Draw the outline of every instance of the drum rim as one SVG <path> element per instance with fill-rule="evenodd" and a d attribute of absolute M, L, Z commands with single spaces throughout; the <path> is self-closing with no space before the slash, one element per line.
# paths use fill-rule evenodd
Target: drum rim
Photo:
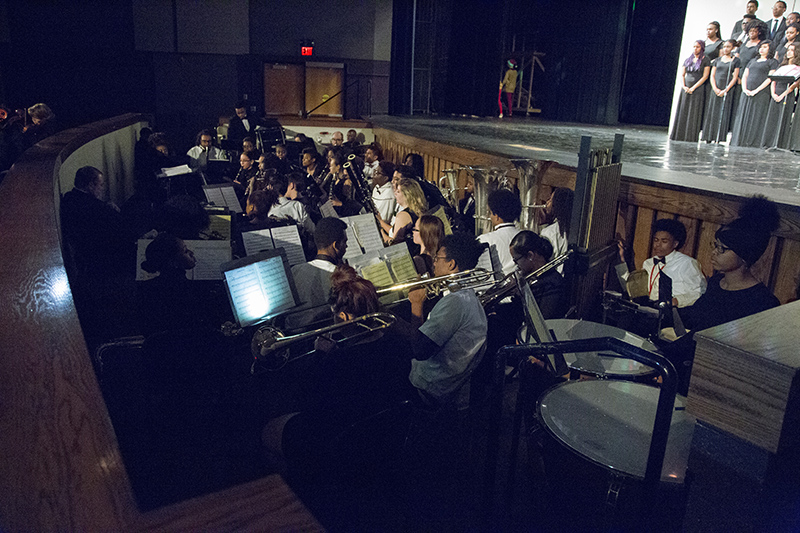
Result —
<path fill-rule="evenodd" d="M 591 463 L 614 475 L 624 477 L 635 481 L 644 482 L 644 476 L 640 476 L 605 464 L 584 454 L 570 446 L 559 437 L 545 422 L 541 410 L 542 399 L 551 392 L 561 387 L 582 383 L 588 383 L 585 381 L 572 380 L 553 385 L 544 391 L 539 397 L 536 402 L 536 414 L 537 420 L 541 427 L 561 446 L 578 457 Z M 662 467 L 662 473 L 660 477 L 659 484 L 669 486 L 679 486 L 685 484 L 689 466 L 681 479 L 667 478 L 663 478 L 663 465 Z M 604 383 L 615 381 L 630 383 L 659 390 L 659 387 L 645 383 L 635 382 L 631 382 L 631 380 L 613 379 L 608 379 L 604 380 L 594 380 Z"/>

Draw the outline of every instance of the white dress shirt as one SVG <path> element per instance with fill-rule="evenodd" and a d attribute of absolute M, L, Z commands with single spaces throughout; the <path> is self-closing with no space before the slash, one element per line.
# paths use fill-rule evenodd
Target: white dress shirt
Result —
<path fill-rule="evenodd" d="M 549 260 L 560 256 L 567 252 L 569 244 L 566 236 L 562 235 L 560 226 L 557 219 L 555 222 L 543 228 L 540 232 L 540 236 L 547 239 L 553 246 L 554 252 L 553 257 L 548 259 Z M 563 273 L 563 264 L 556 268 L 559 273 Z"/>
<path fill-rule="evenodd" d="M 372 193 L 372 198 L 376 208 L 384 221 L 389 222 L 394 217 L 396 210 L 396 200 L 391 181 L 389 181 L 382 186 L 375 186 Z"/>
<path fill-rule="evenodd" d="M 478 240 L 483 243 L 487 243 L 496 250 L 496 254 L 501 263 L 504 275 L 506 275 L 514 271 L 516 267 L 512 256 L 509 249 L 511 241 L 520 230 L 516 227 L 514 223 L 504 223 L 496 226 L 494 230 L 488 233 L 483 234 L 478 237 Z"/>
<path fill-rule="evenodd" d="M 686 307 L 692 305 L 706 290 L 706 280 L 701 270 L 697 260 L 678 251 L 673 251 L 664 258 L 666 262 L 655 265 L 653 257 L 644 261 L 643 268 L 648 274 L 649 299 L 657 302 L 659 295 L 659 277 L 662 272 L 672 279 L 672 295 L 678 302 L 678 307 Z M 617 265 L 624 280 L 628 278 L 628 273 L 625 265 Z"/>
<path fill-rule="evenodd" d="M 278 203 L 272 206 L 268 214 L 269 217 L 281 219 L 288 217 L 300 225 L 309 233 L 313 234 L 315 227 L 314 223 L 310 218 L 305 207 L 301 202 L 284 197 L 278 197 Z"/>
<path fill-rule="evenodd" d="M 221 149 L 213 146 L 206 148 L 199 146 L 194 146 L 186 153 L 189 158 L 189 167 L 193 170 L 205 170 L 209 160 L 227 159 Z"/>

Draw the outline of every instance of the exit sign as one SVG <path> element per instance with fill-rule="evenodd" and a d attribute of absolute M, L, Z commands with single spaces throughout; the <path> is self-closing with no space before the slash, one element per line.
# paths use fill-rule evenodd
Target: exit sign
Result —
<path fill-rule="evenodd" d="M 312 56 L 313 54 L 313 46 L 302 46 L 301 49 L 301 55 L 304 56 Z"/>

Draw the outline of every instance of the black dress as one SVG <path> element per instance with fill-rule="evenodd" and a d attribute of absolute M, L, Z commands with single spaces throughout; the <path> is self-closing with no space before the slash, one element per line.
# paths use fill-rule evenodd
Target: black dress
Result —
<path fill-rule="evenodd" d="M 739 107 L 733 130 L 731 146 L 761 147 L 769 106 L 769 102 L 771 98 L 769 88 L 766 88 L 754 96 L 748 96 L 742 92 Z M 754 59 L 747 66 L 748 77 L 747 82 L 747 89 L 752 91 L 759 87 L 768 77 L 769 72 L 778 67 L 778 62 L 773 59 L 762 60 Z"/>
<path fill-rule="evenodd" d="M 736 84 L 727 94 L 721 97 L 716 95 L 713 90 L 709 91 L 708 99 L 703 128 L 703 139 L 707 142 L 722 142 L 726 140 L 730 122 L 734 95 L 737 90 Z M 722 90 L 729 84 L 735 70 L 741 67 L 738 57 L 724 63 L 720 57 L 712 62 L 712 68 L 717 68 L 714 72 L 714 80 L 718 89 Z"/>
<path fill-rule="evenodd" d="M 778 306 L 780 302 L 761 282 L 747 289 L 732 291 L 722 289 L 720 285 L 723 274 L 717 273 L 709 279 L 706 291 L 693 305 L 679 310 L 682 319 L 687 328 L 697 331 L 725 323 L 770 309 Z"/>
<path fill-rule="evenodd" d="M 760 42 L 753 47 L 749 47 L 742 45 L 739 49 L 737 56 L 740 62 L 740 72 L 738 85 L 734 91 L 730 91 L 733 97 L 732 112 L 732 119 L 728 130 L 732 132 L 735 125 L 735 121 L 738 116 L 739 107 L 742 97 L 741 85 L 745 67 L 748 65 L 751 60 L 758 58 L 758 49 L 760 45 Z"/>
<path fill-rule="evenodd" d="M 706 96 L 709 85 L 706 81 L 691 94 L 681 91 L 678 104 L 675 121 L 670 136 L 670 140 L 698 142 L 702 127 Z M 686 69 L 684 80 L 687 87 L 692 87 L 701 79 L 705 68 L 711 66 L 708 57 L 704 57 L 701 61 L 698 69 L 694 70 Z"/>
<path fill-rule="evenodd" d="M 766 124 L 761 143 L 762 148 L 788 148 L 791 130 L 791 122 L 796 100 L 796 92 L 792 90 L 781 102 L 777 102 L 770 96 Z M 786 91 L 788 84 L 787 82 L 776 82 L 775 92 L 779 95 Z"/>
<path fill-rule="evenodd" d="M 716 60 L 719 56 L 721 45 L 725 42 L 721 39 L 716 40 L 718 41 L 712 42 L 705 40 L 705 46 L 704 53 L 706 57 L 708 57 L 710 61 Z"/>

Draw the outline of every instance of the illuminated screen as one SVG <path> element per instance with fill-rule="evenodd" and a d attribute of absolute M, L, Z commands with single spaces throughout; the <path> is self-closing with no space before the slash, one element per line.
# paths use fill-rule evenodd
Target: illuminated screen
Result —
<path fill-rule="evenodd" d="M 288 267 L 288 262 L 282 249 L 275 249 L 222 265 L 226 286 L 236 320 L 242 328 L 257 324 L 275 316 L 296 306 L 296 291 Z"/>

